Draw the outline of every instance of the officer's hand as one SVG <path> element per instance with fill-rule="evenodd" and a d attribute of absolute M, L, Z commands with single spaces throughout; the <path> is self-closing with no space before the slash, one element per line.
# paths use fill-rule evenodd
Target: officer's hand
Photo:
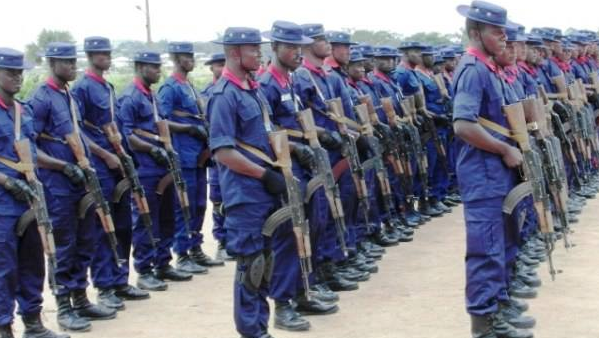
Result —
<path fill-rule="evenodd" d="M 205 127 L 200 125 L 194 125 L 196 126 L 191 126 L 188 132 L 189 135 L 202 141 L 206 141 L 208 138 L 208 133 Z"/>
<path fill-rule="evenodd" d="M 374 126 L 374 128 L 376 132 L 375 136 L 381 140 L 393 138 L 391 129 L 389 126 L 382 123 L 379 123 Z"/>
<path fill-rule="evenodd" d="M 71 182 L 73 184 L 78 186 L 84 184 L 86 180 L 85 174 L 83 170 L 78 166 L 74 164 L 70 163 L 67 163 L 63 168 L 62 172 L 66 175 Z"/>
<path fill-rule="evenodd" d="M 325 131 L 321 133 L 319 133 L 319 140 L 323 147 L 328 150 L 340 150 L 343 145 L 343 141 L 340 134 L 338 132 L 334 131 Z"/>
<path fill-rule="evenodd" d="M 370 150 L 370 146 L 368 140 L 366 136 L 362 135 L 356 141 L 356 147 L 359 153 L 365 155 L 367 155 L 368 154 Z"/>
<path fill-rule="evenodd" d="M 309 169 L 315 166 L 315 156 L 313 150 L 309 146 L 302 144 L 296 143 L 292 152 L 292 154 L 303 168 Z"/>
<path fill-rule="evenodd" d="M 502 159 L 505 164 L 510 168 L 514 168 L 522 164 L 523 160 L 523 156 L 521 152 L 518 148 L 511 146 L 508 145 L 502 155 Z"/>
<path fill-rule="evenodd" d="M 436 126 L 439 127 L 445 127 L 449 126 L 450 122 L 449 117 L 446 115 L 439 115 L 435 114 L 434 117 L 434 121 Z"/>
<path fill-rule="evenodd" d="M 105 162 L 109 169 L 114 170 L 122 170 L 121 164 L 119 159 L 116 155 L 112 154 L 110 154 L 104 158 L 104 162 Z"/>
<path fill-rule="evenodd" d="M 166 167 L 168 166 L 169 160 L 168 155 L 165 149 L 160 147 L 156 146 L 152 147 L 149 153 L 149 154 L 156 163 L 161 166 Z"/>
<path fill-rule="evenodd" d="M 267 168 L 260 179 L 264 185 L 267 191 L 268 192 L 273 195 L 278 195 L 283 194 L 286 190 L 286 184 L 283 175 L 271 169 Z"/>
<path fill-rule="evenodd" d="M 17 200 L 23 202 L 27 202 L 28 200 L 35 199 L 36 197 L 35 193 L 27 183 L 23 180 L 10 177 L 7 178 L 4 184 L 4 188 Z"/>

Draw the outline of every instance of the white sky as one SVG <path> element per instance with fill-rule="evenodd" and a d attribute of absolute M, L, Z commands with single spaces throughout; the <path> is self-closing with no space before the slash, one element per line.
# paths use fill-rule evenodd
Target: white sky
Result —
<path fill-rule="evenodd" d="M 207 0 L 194 1 L 174 0 L 150 0 L 153 40 L 167 39 L 173 40 L 207 41 L 213 39 L 228 26 L 247 26 L 267 30 L 274 20 L 285 20 L 300 23 L 323 23 L 326 29 L 352 28 L 374 30 L 388 30 L 407 35 L 423 31 L 436 31 L 444 33 L 456 33 L 465 21 L 455 10 L 455 6 L 471 1 L 425 0 L 404 1 L 380 0 L 368 0 L 361 2 L 354 0 L 335 1 L 331 0 L 302 0 L 298 1 L 280 0 Z M 69 30 L 80 43 L 87 35 L 102 35 L 117 40 L 130 39 L 145 40 L 145 16 L 135 5 L 145 6 L 143 0 L 1 0 L 0 46 L 23 50 L 26 44 L 36 40 L 37 35 L 43 28 Z M 580 0 L 570 0 L 561 2 L 544 0 L 493 0 L 506 8 L 512 21 L 524 24 L 527 28 L 549 26 L 564 29 L 571 27 L 596 31 L 599 27 L 599 3 Z"/>

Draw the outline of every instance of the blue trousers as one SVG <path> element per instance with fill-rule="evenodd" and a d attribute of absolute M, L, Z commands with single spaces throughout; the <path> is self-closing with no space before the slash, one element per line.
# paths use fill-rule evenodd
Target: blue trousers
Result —
<path fill-rule="evenodd" d="M 89 209 L 83 220 L 78 218 L 78 205 L 82 195 L 68 196 L 53 196 L 47 190 L 45 195 L 53 197 L 46 199 L 49 213 L 54 229 L 54 233 L 56 248 L 57 267 L 55 271 L 56 283 L 61 286 L 57 292 L 61 295 L 69 294 L 70 291 L 87 289 L 88 284 L 87 271 L 91 264 L 96 244 L 98 240 L 98 220 L 93 208 Z"/>
<path fill-rule="evenodd" d="M 270 240 L 262 235 L 262 228 L 265 221 L 275 208 L 275 204 L 265 203 L 263 204 L 244 204 L 231 207 L 226 210 L 227 216 L 225 222 L 227 252 L 235 256 L 245 257 L 254 255 L 270 249 Z M 269 287 L 266 283 L 262 283 L 257 291 L 249 289 L 242 281 L 235 279 L 234 284 L 234 318 L 237 331 L 245 337 L 259 337 L 267 332 L 270 311 L 267 299 Z M 240 273 L 247 273 L 249 267 L 238 260 L 236 270 Z"/>
<path fill-rule="evenodd" d="M 153 248 L 136 206 L 137 205 L 133 204 L 133 236 L 132 238 L 133 246 L 134 269 L 141 274 L 150 272 L 154 268 L 163 267 L 169 264 L 172 258 L 170 251 L 172 245 L 174 233 L 174 202 L 175 198 L 172 184 L 167 187 L 161 196 L 156 193 L 157 187 L 161 177 L 155 176 L 149 177 L 140 177 L 141 183 L 145 189 L 151 216 L 153 228 L 153 236 L 158 241 L 156 250 Z"/>
<path fill-rule="evenodd" d="M 0 325 L 12 324 L 16 302 L 19 306 L 19 315 L 35 315 L 40 313 L 42 309 L 42 295 L 44 280 L 44 256 L 40 236 L 36 228 L 35 224 L 31 224 L 20 238 L 16 236 L 15 227 L 19 217 L 7 216 L 0 216 Z"/>
<path fill-rule="evenodd" d="M 220 189 L 220 185 L 218 183 L 218 169 L 210 167 L 209 170 L 209 174 L 210 178 L 209 183 L 210 188 L 209 191 L 209 197 L 211 201 L 215 207 L 222 203 L 222 198 Z M 212 230 L 213 236 L 216 240 L 222 243 L 224 242 L 226 237 L 226 233 L 224 227 L 224 223 L 225 219 L 223 214 L 222 214 L 217 210 L 213 209 L 212 214 L 213 226 Z"/>
<path fill-rule="evenodd" d="M 192 233 L 191 239 L 187 234 L 183 214 L 179 203 L 175 203 L 175 233 L 173 247 L 173 251 L 179 255 L 187 253 L 190 249 L 200 246 L 203 242 L 203 236 L 201 232 L 206 209 L 207 195 L 207 180 L 205 168 L 182 168 L 183 178 L 187 185 L 187 191 L 189 200 L 191 217 L 189 224 L 189 228 Z"/>
<path fill-rule="evenodd" d="M 484 315 L 496 312 L 498 308 L 498 302 L 509 299 L 507 295 L 506 240 L 506 221 L 502 213 L 502 208 L 503 197 L 473 201 L 464 203 L 464 208 L 466 227 L 466 302 L 467 312 L 473 315 Z"/>
<path fill-rule="evenodd" d="M 449 184 L 448 172 L 447 171 L 439 157 L 434 141 L 431 138 L 427 143 L 428 175 L 429 185 L 431 189 L 430 195 L 438 200 L 442 200 L 446 197 Z M 439 138 L 445 149 L 447 149 L 447 136 L 448 130 L 440 128 L 437 131 Z"/>
<path fill-rule="evenodd" d="M 115 233 L 117 238 L 118 244 L 117 250 L 120 258 L 126 260 L 120 268 L 116 264 L 113 253 L 111 249 L 108 237 L 104 232 L 98 220 L 96 228 L 99 234 L 99 238 L 96 244 L 90 269 L 92 282 L 96 288 L 110 288 L 128 284 L 129 272 L 129 259 L 131 251 L 132 225 L 131 194 L 128 190 L 123 195 L 120 201 L 116 203 L 110 203 L 111 211 L 115 227 Z M 113 176 L 100 179 L 104 197 L 107 201 L 111 201 L 118 178 Z"/>

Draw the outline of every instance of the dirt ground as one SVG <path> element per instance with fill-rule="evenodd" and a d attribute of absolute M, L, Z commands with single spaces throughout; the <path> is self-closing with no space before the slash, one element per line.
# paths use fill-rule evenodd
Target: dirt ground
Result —
<path fill-rule="evenodd" d="M 308 337 L 313 338 L 446 338 L 469 337 L 469 320 L 464 308 L 464 260 L 465 246 L 462 207 L 457 207 L 451 214 L 428 223 L 416 232 L 414 242 L 390 248 L 379 265 L 379 273 L 373 275 L 369 282 L 361 283 L 358 291 L 341 294 L 340 310 L 337 314 L 319 317 L 309 317 L 312 327 L 309 332 L 292 333 L 271 328 L 273 337 L 282 338 Z M 192 282 L 170 283 L 168 291 L 153 293 L 150 300 L 126 303 L 126 310 L 119 312 L 116 320 L 93 323 L 93 331 L 70 336 L 90 338 L 102 337 L 123 338 L 143 337 L 180 338 L 238 338 L 232 318 L 232 283 L 234 264 L 229 262 L 225 267 L 211 269 L 209 275 L 195 276 Z M 599 242 L 599 200 L 589 200 L 578 224 L 573 224 L 574 234 L 570 237 L 577 246 L 566 252 L 561 241 L 557 244 L 554 256 L 556 267 L 565 271 L 552 282 L 545 263 L 538 270 L 543 282 L 537 299 L 530 301 L 531 308 L 529 314 L 537 318 L 535 337 L 546 338 L 599 338 L 599 281 L 597 249 Z M 44 322 L 55 330 L 55 304 L 50 293 L 45 293 Z M 208 238 L 204 249 L 212 255 L 216 249 L 210 230 L 211 225 L 208 218 L 204 228 Z M 20 337 L 22 327 L 17 319 L 16 332 Z M 135 283 L 136 277 L 132 274 L 130 282 Z M 95 300 L 95 292 L 91 291 L 91 298 Z"/>

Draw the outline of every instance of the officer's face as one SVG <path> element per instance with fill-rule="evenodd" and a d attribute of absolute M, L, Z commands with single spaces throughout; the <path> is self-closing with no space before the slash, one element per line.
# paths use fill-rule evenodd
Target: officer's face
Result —
<path fill-rule="evenodd" d="M 576 49 L 571 50 L 571 58 L 574 58 L 575 59 L 579 57 L 580 53 L 579 54 L 579 49 L 575 48 Z"/>
<path fill-rule="evenodd" d="M 352 80 L 357 81 L 361 80 L 365 75 L 364 61 L 360 61 L 358 62 L 353 62 L 348 65 L 348 74 L 351 78 Z"/>
<path fill-rule="evenodd" d="M 276 57 L 281 64 L 285 67 L 292 71 L 296 69 L 300 66 L 301 62 L 301 45 L 282 43 L 277 43 L 273 45 L 273 51 Z"/>
<path fill-rule="evenodd" d="M 345 44 L 332 44 L 332 55 L 335 60 L 341 65 L 343 66 L 348 64 L 350 57 L 350 46 Z"/>
<path fill-rule="evenodd" d="M 516 59 L 515 48 L 514 50 L 514 45 L 512 42 L 508 42 L 505 49 L 499 54 L 494 58 L 497 63 L 498 64 L 503 67 L 510 66 L 514 64 Z"/>
<path fill-rule="evenodd" d="M 369 57 L 364 61 L 364 65 L 365 71 L 366 73 L 371 72 L 374 68 L 374 59 L 375 58 Z"/>
<path fill-rule="evenodd" d="M 382 72 L 388 73 L 392 71 L 395 67 L 396 65 L 395 58 L 393 57 L 377 57 L 376 59 L 375 57 L 377 68 L 378 70 Z"/>
<path fill-rule="evenodd" d="M 453 72 L 455 70 L 456 62 L 456 58 L 452 58 L 454 59 L 450 59 L 446 60 L 445 65 L 445 70 L 449 72 Z"/>
<path fill-rule="evenodd" d="M 405 54 L 407 58 L 408 62 L 414 65 L 417 65 L 422 63 L 422 57 L 421 50 L 419 49 L 408 49 Z"/>
<path fill-rule="evenodd" d="M 212 73 L 215 79 L 219 79 L 221 77 L 222 73 L 225 63 L 224 61 L 218 61 L 220 62 L 215 62 L 210 65 L 210 70 Z"/>
<path fill-rule="evenodd" d="M 514 42 L 515 51 L 517 60 L 520 61 L 522 61 L 526 59 L 526 44 L 523 42 Z"/>
<path fill-rule="evenodd" d="M 89 61 L 93 67 L 94 67 L 103 71 L 105 71 L 109 69 L 111 65 L 111 52 L 95 52 L 93 53 L 89 53 L 88 56 Z"/>
<path fill-rule="evenodd" d="M 434 65 L 434 56 L 432 55 L 423 55 L 422 58 L 423 65 L 427 68 L 432 68 Z"/>
<path fill-rule="evenodd" d="M 21 88 L 23 80 L 23 70 L 17 69 L 0 68 L 0 87 L 6 94 L 13 95 L 19 92 Z"/>
<path fill-rule="evenodd" d="M 526 62 L 535 65 L 539 62 L 539 52 L 538 48 L 535 48 L 531 46 L 528 47 L 527 52 Z"/>
<path fill-rule="evenodd" d="M 260 46 L 259 44 L 241 45 L 239 47 L 240 62 L 240 66 L 245 70 L 249 72 L 252 71 L 256 71 L 260 68 L 261 64 L 261 60 L 262 56 Z"/>
<path fill-rule="evenodd" d="M 484 47 L 490 55 L 495 56 L 500 54 L 506 46 L 506 42 L 507 38 L 506 33 L 504 28 L 497 26 L 483 24 L 485 25 L 479 25 L 480 29 L 478 30 L 478 34 L 475 33 L 475 38 L 479 39 L 482 43 Z"/>
<path fill-rule="evenodd" d="M 139 68 L 140 75 L 144 80 L 146 82 L 149 84 L 154 84 L 158 82 L 159 82 L 161 73 L 161 65 L 157 64 L 148 64 L 146 63 L 141 65 L 140 70 Z"/>
<path fill-rule="evenodd" d="M 75 58 L 71 59 L 51 59 L 51 69 L 54 75 L 63 81 L 67 82 L 75 80 L 76 76 L 76 61 L 78 61 Z"/>
<path fill-rule="evenodd" d="M 176 61 L 179 65 L 182 71 L 189 72 L 190 72 L 194 69 L 195 65 L 195 60 L 194 55 L 190 53 L 191 54 L 177 54 L 176 59 Z"/>
<path fill-rule="evenodd" d="M 316 57 L 324 59 L 330 55 L 331 55 L 331 46 L 324 36 L 319 36 L 314 38 L 313 37 L 314 41 L 310 46 L 312 52 Z"/>

